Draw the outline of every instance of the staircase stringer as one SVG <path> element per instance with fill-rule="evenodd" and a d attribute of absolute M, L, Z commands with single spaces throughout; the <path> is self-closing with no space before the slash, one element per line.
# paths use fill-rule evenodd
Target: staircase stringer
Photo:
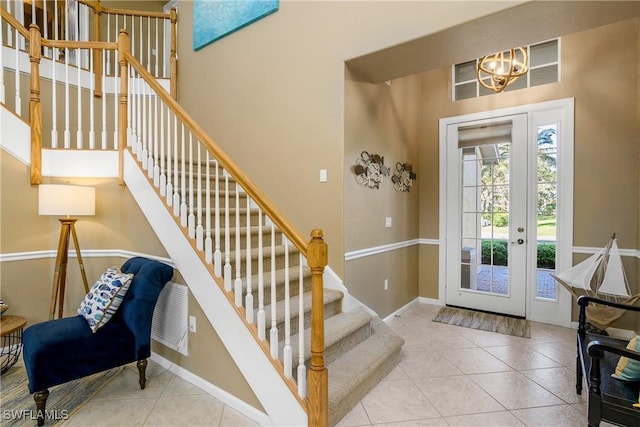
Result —
<path fill-rule="evenodd" d="M 279 426 L 307 424 L 307 414 L 305 409 L 275 368 L 273 362 L 260 346 L 251 331 L 238 315 L 234 306 L 229 301 L 228 297 L 214 279 L 212 273 L 194 249 L 191 243 L 164 204 L 130 152 L 125 149 L 124 156 L 124 181 L 176 267 L 180 272 L 200 306 L 264 408 L 273 424 Z"/>

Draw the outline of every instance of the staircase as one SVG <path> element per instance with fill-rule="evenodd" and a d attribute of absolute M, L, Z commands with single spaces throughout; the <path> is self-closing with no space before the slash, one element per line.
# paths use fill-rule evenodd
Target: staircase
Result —
<path fill-rule="evenodd" d="M 268 220 L 258 207 L 248 207 L 247 194 L 232 179 L 228 179 L 228 187 L 224 183 L 225 172 L 220 170 L 217 178 L 209 175 L 210 191 L 219 188 L 218 199 L 226 201 L 228 193 L 229 210 L 225 210 L 225 205 L 220 206 L 220 223 L 225 223 L 227 211 L 229 216 L 229 223 L 234 223 L 238 214 L 239 236 L 236 230 L 229 230 L 229 240 L 222 232 L 220 249 L 223 254 L 227 243 L 230 248 L 229 263 L 235 267 L 237 259 L 236 244 L 241 243 L 239 277 L 247 277 L 247 270 L 258 272 L 262 263 L 264 278 L 260 278 L 258 273 L 250 273 L 251 280 L 243 280 L 240 300 L 245 301 L 251 295 L 253 319 L 256 325 L 261 324 L 256 320 L 264 315 L 265 330 L 257 332 L 258 336 L 264 337 L 268 347 L 272 348 L 272 336 L 270 332 L 274 312 L 276 320 L 274 330 L 285 331 L 287 319 L 290 324 L 290 343 L 298 343 L 300 328 L 304 330 L 303 359 L 298 346 L 289 344 L 292 361 L 303 360 L 308 371 L 311 357 L 311 275 L 307 267 L 300 268 L 296 251 L 279 230 L 274 231 L 274 245 L 271 244 L 271 229 L 262 227 Z M 344 292 L 326 287 L 323 291 L 325 360 L 329 378 L 329 425 L 335 425 L 383 378 L 397 365 L 401 357 L 401 350 L 404 340 L 396 334 L 377 316 L 362 306 L 346 312 L 342 310 Z M 287 363 L 284 357 L 287 342 L 280 332 L 275 353 L 283 366 Z M 261 308 L 260 299 L 255 287 L 261 280 L 264 284 Z M 246 241 L 250 241 L 250 263 L 247 264 Z M 298 370 L 292 369 L 293 380 L 298 381 Z M 140 198 L 136 197 L 144 211 L 145 207 Z M 285 316 L 287 304 L 290 312 L 289 317 Z M 287 279 L 289 284 L 288 289 L 284 286 Z M 250 291 L 246 283 L 253 284 Z M 231 269 L 235 278 L 237 270 Z M 246 232 L 248 220 L 250 232 Z M 197 163 L 192 170 L 199 169 Z"/>
<path fill-rule="evenodd" d="M 311 262 L 307 263 L 311 246 L 217 146 L 157 82 L 128 49 L 131 44 L 126 34 L 120 34 L 118 42 L 85 49 L 101 49 L 126 60 L 127 64 L 113 70 L 108 78 L 118 81 L 119 96 L 108 106 L 102 97 L 103 135 L 117 134 L 117 144 L 109 148 L 103 136 L 102 150 L 120 151 L 121 178 L 132 194 L 196 299 L 260 401 L 272 422 L 277 425 L 304 424 L 308 416 L 309 424 L 335 424 L 400 361 L 403 340 L 364 306 L 343 312 L 345 289 L 322 288 L 322 264 L 319 277 Z M 328 420 L 311 414 L 317 409 L 311 401 L 324 393 L 311 384 L 315 374 L 328 369 Z M 37 114 L 31 114 L 32 140 L 42 137 L 38 83 L 31 91 L 30 105 Z M 34 28 L 20 32 L 31 38 L 31 74 L 39 75 L 40 35 Z M 40 150 L 33 149 L 23 160 L 31 165 L 32 180 L 38 172 Z M 322 311 L 324 330 L 312 329 L 313 318 Z M 18 24 L 2 10 L 4 19 L 16 29 Z M 56 87 L 56 67 L 55 62 L 51 72 Z M 24 53 L 14 49 L 16 61 Z M 311 301 L 315 289 L 318 298 L 322 302 Z M 74 101 L 67 96 L 64 102 L 68 105 Z M 74 149 L 65 141 L 65 151 Z M 57 117 L 62 130 L 64 119 Z M 92 72 L 77 70 L 79 82 L 81 73 Z M 65 48 L 65 41 L 54 45 Z M 6 72 L 0 62 L 0 73 Z M 175 23 L 175 11 L 170 18 Z"/>

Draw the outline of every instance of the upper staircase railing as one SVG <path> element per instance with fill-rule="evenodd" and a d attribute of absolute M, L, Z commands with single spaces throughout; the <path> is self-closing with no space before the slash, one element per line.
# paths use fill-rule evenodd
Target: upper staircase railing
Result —
<path fill-rule="evenodd" d="M 49 124 L 46 134 L 51 136 L 51 148 L 117 150 L 119 154 L 119 181 L 123 183 L 122 167 L 124 150 L 129 149 L 165 204 L 220 288 L 255 338 L 258 345 L 272 360 L 275 367 L 307 413 L 309 426 L 328 425 L 328 376 L 324 361 L 323 272 L 327 262 L 327 248 L 320 230 L 314 230 L 308 242 L 259 189 L 184 110 L 151 72 L 134 55 L 128 31 L 121 30 L 117 41 L 63 41 L 43 39 L 38 26 L 32 23 L 28 31 L 8 12 L 0 7 L 0 34 L 10 28 L 15 37 L 14 80 L 21 81 L 19 36 L 29 48 L 29 121 L 31 128 L 31 183 L 40 184 L 43 121 Z M 51 115 L 42 116 L 41 93 L 44 82 L 52 95 Z M 86 56 L 88 68 L 71 65 L 65 55 L 74 48 L 78 59 Z M 42 56 L 46 49 L 54 53 L 65 50 L 64 63 Z M 102 97 L 97 99 L 94 76 L 98 69 L 102 75 Z M 41 62 L 43 58 L 49 62 L 47 72 L 55 77 L 50 80 L 41 78 Z M 77 117 L 65 112 L 62 120 L 56 114 L 58 103 L 66 110 L 77 110 Z M 109 77 L 105 72 L 109 56 L 117 63 Z M 60 122 L 64 124 L 61 138 L 56 134 Z M 6 67 L 0 62 L 0 76 L 4 76 Z M 309 326 L 311 336 L 305 340 L 305 331 Z M 94 58 L 101 59 L 99 67 L 95 65 Z M 71 129 L 76 129 L 74 144 Z M 21 92 L 17 84 L 16 97 Z"/>

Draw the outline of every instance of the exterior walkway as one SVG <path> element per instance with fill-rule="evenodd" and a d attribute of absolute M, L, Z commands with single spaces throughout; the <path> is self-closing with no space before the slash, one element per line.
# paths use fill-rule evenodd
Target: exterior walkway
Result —
<path fill-rule="evenodd" d="M 508 294 L 508 267 L 504 266 L 497 266 L 481 265 L 477 277 L 477 290 L 481 291 L 498 293 L 504 295 Z M 555 270 L 537 269 L 537 297 L 544 298 L 554 299 L 556 295 L 556 289 L 557 285 L 555 281 L 550 275 Z"/>

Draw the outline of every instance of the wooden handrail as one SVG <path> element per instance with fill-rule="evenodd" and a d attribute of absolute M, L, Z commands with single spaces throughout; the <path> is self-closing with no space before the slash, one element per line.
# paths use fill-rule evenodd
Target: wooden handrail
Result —
<path fill-rule="evenodd" d="M 131 53 L 125 51 L 121 54 L 126 60 L 142 77 L 145 81 L 167 105 L 172 111 L 199 140 L 204 144 L 220 163 L 236 180 L 245 191 L 272 220 L 275 224 L 303 254 L 307 254 L 307 241 L 297 229 L 289 222 L 283 219 L 283 213 L 270 202 L 266 196 L 240 169 L 220 148 L 177 102 L 140 63 Z"/>
<path fill-rule="evenodd" d="M 85 0 L 78 0 L 78 2 L 92 8 L 93 9 L 102 13 L 106 13 L 124 15 L 130 15 L 140 17 L 161 18 L 166 19 L 170 19 L 170 14 L 162 12 L 142 11 L 124 9 L 104 7 L 101 3 L 97 1 Z"/>
<path fill-rule="evenodd" d="M 117 42 L 84 41 L 51 40 L 42 38 L 42 45 L 48 47 L 64 49 L 64 48 L 75 49 L 98 49 L 115 50 L 119 47 Z"/>
<path fill-rule="evenodd" d="M 3 19 L 7 21 L 9 25 L 16 29 L 21 35 L 27 39 L 29 39 L 30 35 L 30 31 L 25 27 L 17 20 L 10 14 L 3 9 L 5 8 L 0 8 L 0 14 Z"/>

